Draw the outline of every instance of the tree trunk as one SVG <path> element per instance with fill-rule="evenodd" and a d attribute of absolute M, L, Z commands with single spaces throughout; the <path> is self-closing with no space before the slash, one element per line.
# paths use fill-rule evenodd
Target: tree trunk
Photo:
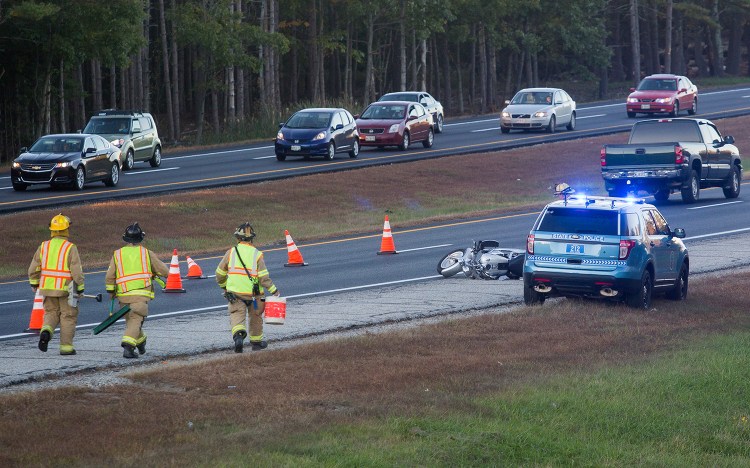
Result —
<path fill-rule="evenodd" d="M 117 108 L 117 94 L 116 83 L 117 69 L 114 63 L 110 65 L 109 74 L 109 91 L 110 91 L 108 108 Z"/>
<path fill-rule="evenodd" d="M 463 70 L 461 64 L 461 43 L 457 41 L 456 46 L 456 64 L 457 74 L 458 96 L 458 110 L 459 114 L 464 114 L 464 100 L 463 77 Z"/>
<path fill-rule="evenodd" d="M 366 79 L 365 79 L 364 102 L 367 103 L 372 102 L 375 98 L 374 72 L 373 59 L 374 26 L 375 20 L 374 15 L 371 11 L 367 17 L 367 55 L 365 75 Z"/>
<path fill-rule="evenodd" d="M 447 34 L 442 34 L 442 48 L 444 59 L 442 68 L 444 75 L 444 88 L 443 93 L 440 99 L 446 109 L 453 109 L 452 104 L 451 74 L 451 68 L 449 48 L 448 38 Z"/>
<path fill-rule="evenodd" d="M 412 28 L 411 41 L 412 45 L 411 52 L 411 65 L 412 69 L 411 78 L 411 89 L 417 89 L 418 85 L 418 78 L 417 55 L 417 49 L 418 47 L 415 29 Z"/>
<path fill-rule="evenodd" d="M 724 72 L 722 34 L 721 24 L 719 14 L 719 0 L 713 0 L 711 6 L 711 17 L 714 23 L 712 27 L 712 44 L 710 56 L 712 67 L 712 76 L 724 77 Z"/>
<path fill-rule="evenodd" d="M 613 53 L 611 61 L 612 70 L 611 74 L 613 81 L 622 81 L 626 79 L 626 74 L 624 69 L 623 56 L 622 24 L 622 21 L 617 11 L 613 11 L 614 23 L 612 29 L 612 39 Z"/>
<path fill-rule="evenodd" d="M 688 74 L 685 57 L 685 47 L 683 23 L 683 15 L 679 12 L 675 12 L 674 17 L 674 42 L 672 50 L 673 51 L 672 58 L 672 73 L 682 75 L 686 75 Z"/>
<path fill-rule="evenodd" d="M 76 68 L 76 78 L 78 91 L 78 95 L 77 116 L 76 128 L 80 128 L 82 129 L 85 124 L 86 116 L 86 111 L 84 87 L 83 72 L 83 67 L 82 63 L 79 63 Z"/>
<path fill-rule="evenodd" d="M 739 75 L 742 55 L 742 38 L 743 26 L 746 20 L 745 15 L 738 11 L 733 14 L 731 21 L 731 27 L 729 35 L 728 53 L 726 67 L 726 73 L 733 75 Z"/>
<path fill-rule="evenodd" d="M 171 63 L 172 69 L 171 73 L 172 81 L 172 99 L 173 109 L 174 131 L 172 135 L 173 140 L 178 141 L 180 138 L 181 133 L 180 129 L 181 125 L 180 118 L 180 108 L 179 77 L 178 60 L 179 56 L 178 51 L 178 45 L 176 41 L 176 26 L 174 21 L 172 21 L 171 26 Z M 177 8 L 176 0 L 172 0 L 171 7 L 173 12 L 175 12 Z"/>
<path fill-rule="evenodd" d="M 346 101 L 351 102 L 353 99 L 353 89 L 352 50 L 353 45 L 352 40 L 353 26 L 351 18 L 347 18 L 346 43 L 345 69 L 344 78 L 344 96 Z"/>
<path fill-rule="evenodd" d="M 400 0 L 399 36 L 400 44 L 400 76 L 399 91 L 406 91 L 407 68 L 406 53 L 406 0 Z"/>
<path fill-rule="evenodd" d="M 485 25 L 481 23 L 478 26 L 479 29 L 478 34 L 478 53 L 480 65 L 480 90 L 479 94 L 480 100 L 479 107 L 482 114 L 486 113 L 487 107 L 487 89 L 488 85 L 487 80 L 488 71 L 487 62 L 487 48 L 485 30 Z"/>
<path fill-rule="evenodd" d="M 143 95 L 143 100 L 141 103 L 142 107 L 145 111 L 150 112 L 151 96 L 150 55 L 150 51 L 149 47 L 150 41 L 150 33 L 149 29 L 150 21 L 150 11 L 149 2 L 145 2 L 145 16 L 143 24 L 143 33 L 146 45 L 140 50 L 139 59 L 142 63 Z"/>
<path fill-rule="evenodd" d="M 672 62 L 672 45 L 673 11 L 673 0 L 666 0 L 666 22 L 664 34 L 665 39 L 664 56 L 664 72 L 668 74 L 672 73 L 671 60 Z"/>
<path fill-rule="evenodd" d="M 66 110 L 65 94 L 64 79 L 64 63 L 63 59 L 60 59 L 59 68 L 59 84 L 58 82 L 59 90 L 58 102 L 59 112 L 59 129 L 60 133 L 67 133 Z"/>
<path fill-rule="evenodd" d="M 638 0 L 630 0 L 630 30 L 631 42 L 632 62 L 631 79 L 636 87 L 640 81 L 641 69 L 640 46 L 639 14 L 638 16 Z"/>
<path fill-rule="evenodd" d="M 164 0 L 158 0 L 159 11 L 160 15 L 159 22 L 160 26 L 162 53 L 162 60 L 164 77 L 164 91 L 166 99 L 166 104 L 168 120 L 168 138 L 173 139 L 176 133 L 175 130 L 172 97 L 172 89 L 171 85 L 168 48 L 166 22 L 164 8 Z"/>

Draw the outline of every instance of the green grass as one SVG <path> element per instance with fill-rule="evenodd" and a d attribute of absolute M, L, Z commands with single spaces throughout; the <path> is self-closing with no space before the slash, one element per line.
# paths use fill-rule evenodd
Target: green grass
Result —
<path fill-rule="evenodd" d="M 367 419 L 360 424 L 334 426 L 327 430 L 268 441 L 260 452 L 253 454 L 253 464 L 265 466 L 468 466 L 535 465 L 627 466 L 640 465 L 667 466 L 750 466 L 750 333 L 739 333 L 704 340 L 686 349 L 644 363 L 554 378 L 539 385 L 521 387 L 505 393 L 463 402 L 460 395 L 440 393 L 441 389 L 425 389 L 425 401 L 443 397 L 455 400 L 452 407 L 465 409 L 435 412 L 426 404 L 422 416 Z M 235 452 L 217 464 L 240 465 L 247 455 Z"/>

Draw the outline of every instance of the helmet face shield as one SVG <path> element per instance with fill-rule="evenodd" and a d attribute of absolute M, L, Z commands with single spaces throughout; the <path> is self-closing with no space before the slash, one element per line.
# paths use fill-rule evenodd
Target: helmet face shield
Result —
<path fill-rule="evenodd" d="M 145 232 L 141 229 L 137 222 L 135 222 L 126 228 L 123 238 L 124 241 L 130 243 L 138 243 L 142 242 L 145 236 Z"/>
<path fill-rule="evenodd" d="M 246 222 L 237 227 L 233 235 L 239 240 L 249 242 L 253 240 L 256 235 L 253 228 L 249 222 Z"/>

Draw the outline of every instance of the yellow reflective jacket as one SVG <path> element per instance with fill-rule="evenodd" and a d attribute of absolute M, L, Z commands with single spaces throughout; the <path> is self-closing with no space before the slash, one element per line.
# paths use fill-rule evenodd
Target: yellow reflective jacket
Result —
<path fill-rule="evenodd" d="M 29 279 L 32 286 L 39 288 L 43 295 L 60 296 L 68 295 L 67 287 L 70 280 L 76 280 L 78 292 L 84 290 L 84 278 L 76 246 L 64 237 L 55 237 L 42 243 L 36 252 L 29 268 Z"/>

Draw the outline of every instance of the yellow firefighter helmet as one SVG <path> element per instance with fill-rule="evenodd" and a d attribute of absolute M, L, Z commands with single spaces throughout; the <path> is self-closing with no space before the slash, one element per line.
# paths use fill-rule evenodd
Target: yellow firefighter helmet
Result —
<path fill-rule="evenodd" d="M 52 218 L 49 228 L 52 231 L 63 231 L 68 229 L 70 225 L 70 220 L 66 215 L 58 214 Z"/>

